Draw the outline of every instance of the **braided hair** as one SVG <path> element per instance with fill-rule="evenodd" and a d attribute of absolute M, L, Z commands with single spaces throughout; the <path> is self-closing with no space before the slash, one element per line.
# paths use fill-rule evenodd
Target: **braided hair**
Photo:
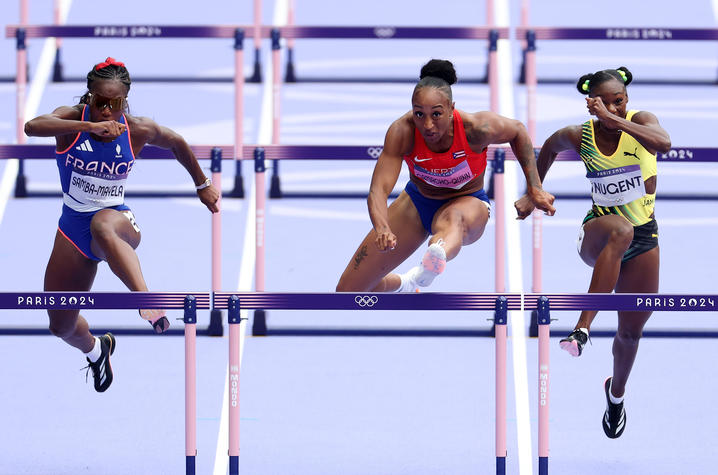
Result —
<path fill-rule="evenodd" d="M 447 60 L 432 59 L 421 68 L 419 81 L 415 87 L 413 94 L 415 94 L 421 89 L 425 87 L 432 87 L 440 90 L 445 93 L 449 100 L 449 102 L 453 102 L 451 85 L 457 82 L 457 75 L 453 64 Z"/>
<path fill-rule="evenodd" d="M 626 86 L 632 82 L 633 78 L 632 74 L 626 67 L 622 66 L 616 69 L 610 69 L 602 70 L 592 74 L 587 74 L 580 77 L 577 83 L 577 89 L 581 94 L 588 95 L 594 87 L 612 79 L 617 80 Z"/>
<path fill-rule="evenodd" d="M 97 80 L 115 80 L 119 81 L 127 87 L 128 93 L 131 85 L 131 81 L 129 73 L 123 62 L 116 61 L 114 58 L 108 57 L 105 61 L 95 65 L 86 76 L 87 82 L 87 87 L 88 91 L 80 98 L 80 104 L 86 104 L 89 100 L 89 92 L 92 88 L 93 83 Z"/>

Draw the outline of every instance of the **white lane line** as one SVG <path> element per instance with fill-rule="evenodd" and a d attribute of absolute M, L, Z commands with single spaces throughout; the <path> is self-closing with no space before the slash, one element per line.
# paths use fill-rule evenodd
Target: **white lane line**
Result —
<path fill-rule="evenodd" d="M 36 116 L 39 104 L 50 76 L 55 55 L 56 49 L 56 43 L 55 38 L 46 38 L 43 43 L 43 47 L 38 62 L 37 69 L 33 75 L 26 101 L 24 112 L 25 121 Z M 16 159 L 11 159 L 7 161 L 0 183 L 0 225 L 1 223 L 9 200 L 13 192 L 15 181 L 19 168 L 19 161 Z M 60 22 L 65 23 L 71 4 L 71 0 L 64 0 L 60 2 Z"/>
<path fill-rule="evenodd" d="M 511 311 L 509 315 L 512 338 L 514 389 L 517 427 L 519 474 L 524 475 L 532 475 L 532 446 L 529 402 L 524 311 Z M 522 264 L 520 234 L 518 223 L 514 216 L 514 210 L 511 204 L 518 198 L 517 185 L 517 164 L 508 160 L 505 165 L 505 202 L 508 267 L 509 292 L 523 292 Z M 507 40 L 500 40 L 498 47 L 499 78 L 500 84 L 500 114 L 509 117 L 515 117 L 515 113 L 511 50 L 512 44 Z M 495 5 L 495 25 L 500 26 L 510 26 L 508 0 L 499 0 Z"/>
<path fill-rule="evenodd" d="M 249 199 L 247 199 L 247 217 L 238 288 L 241 291 L 250 291 L 254 276 L 254 264 L 256 259 L 255 246 L 256 235 L 255 231 L 256 216 L 255 211 L 255 191 L 254 180 L 251 180 L 252 184 L 249 191 Z M 228 415 L 229 383 L 229 368 L 227 367 L 225 373 L 225 384 L 215 458 L 213 475 L 226 475 L 228 468 L 228 450 L 229 446 Z M 263 98 L 257 143 L 270 143 L 272 135 L 272 63 L 265 58 L 264 71 Z M 289 9 L 288 0 L 275 0 L 274 13 L 274 25 L 281 26 L 286 25 Z M 245 310 L 241 314 L 242 320 L 240 326 L 240 369 L 245 343 L 245 335 L 249 312 Z"/>

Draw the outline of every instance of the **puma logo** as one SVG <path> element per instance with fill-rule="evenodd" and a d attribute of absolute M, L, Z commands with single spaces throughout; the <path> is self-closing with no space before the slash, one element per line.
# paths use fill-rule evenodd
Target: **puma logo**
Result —
<path fill-rule="evenodd" d="M 637 147 L 635 147 L 634 153 L 632 153 L 624 151 L 624 156 L 633 156 L 637 159 L 640 160 L 640 159 L 637 155 Z"/>

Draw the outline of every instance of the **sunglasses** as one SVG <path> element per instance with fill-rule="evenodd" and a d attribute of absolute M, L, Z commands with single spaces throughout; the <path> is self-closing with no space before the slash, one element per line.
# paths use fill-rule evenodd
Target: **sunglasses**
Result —
<path fill-rule="evenodd" d="M 116 110 L 120 110 L 124 107 L 125 103 L 125 97 L 108 98 L 94 93 L 90 93 L 90 104 L 100 110 L 104 110 L 107 106 L 111 111 Z"/>

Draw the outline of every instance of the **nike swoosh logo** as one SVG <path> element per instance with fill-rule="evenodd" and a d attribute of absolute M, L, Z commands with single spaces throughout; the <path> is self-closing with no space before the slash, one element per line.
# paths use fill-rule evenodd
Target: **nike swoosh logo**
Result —
<path fill-rule="evenodd" d="M 432 157 L 428 158 L 420 159 L 416 156 L 414 158 L 415 163 L 416 162 L 422 162 L 427 161 L 432 159 Z"/>

